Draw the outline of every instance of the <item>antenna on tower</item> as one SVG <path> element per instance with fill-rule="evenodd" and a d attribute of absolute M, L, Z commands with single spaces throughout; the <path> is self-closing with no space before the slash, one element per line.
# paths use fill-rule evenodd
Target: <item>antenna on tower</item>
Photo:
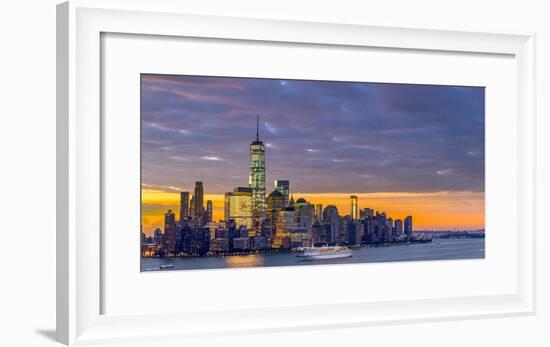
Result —
<path fill-rule="evenodd" d="M 256 136 L 257 134 L 256 139 L 257 137 L 256 141 L 259 141 L 259 114 L 257 114 L 257 131 Z"/>

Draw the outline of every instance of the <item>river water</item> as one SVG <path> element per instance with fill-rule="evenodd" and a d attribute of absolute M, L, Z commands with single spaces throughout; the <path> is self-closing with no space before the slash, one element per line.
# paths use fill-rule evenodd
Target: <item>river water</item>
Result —
<path fill-rule="evenodd" d="M 284 253 L 256 254 L 236 256 L 192 258 L 142 258 L 141 263 L 142 271 L 158 271 L 208 269 L 265 266 L 285 266 L 308 265 L 339 264 L 385 262 L 466 259 L 479 259 L 485 257 L 485 239 L 434 239 L 433 243 L 404 245 L 395 245 L 384 247 L 367 247 L 353 248 L 353 256 L 349 258 L 311 261 L 304 261 L 297 257 L 295 253 Z M 173 268 L 162 270 L 158 268 L 163 264 L 174 264 Z"/>

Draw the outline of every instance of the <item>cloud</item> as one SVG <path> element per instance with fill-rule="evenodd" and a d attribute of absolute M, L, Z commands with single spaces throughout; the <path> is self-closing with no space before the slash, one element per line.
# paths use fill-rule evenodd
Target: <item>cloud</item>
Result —
<path fill-rule="evenodd" d="M 472 150 L 474 151 L 469 151 L 468 150 L 467 155 L 471 157 L 475 157 L 475 158 L 483 156 L 483 153 L 481 151 L 477 150 Z"/>
<path fill-rule="evenodd" d="M 209 161 L 223 161 L 223 159 L 215 156 L 204 156 L 202 157 L 201 158 L 201 159 Z"/>
<path fill-rule="evenodd" d="M 203 180 L 207 192 L 224 194 L 235 186 L 248 184 L 250 143 L 256 138 L 256 115 L 260 114 L 260 138 L 266 145 L 266 183 L 277 179 L 289 179 L 293 190 L 315 193 L 329 191 L 347 193 L 357 192 L 484 191 L 484 88 L 367 83 L 326 82 L 184 76 L 142 75 L 142 181 L 153 186 L 173 186 L 192 191 L 195 181 Z"/>
<path fill-rule="evenodd" d="M 279 133 L 279 130 L 272 126 L 270 123 L 266 122 L 264 124 L 266 128 L 271 134 L 276 135 Z"/>
<path fill-rule="evenodd" d="M 446 176 L 454 174 L 454 169 L 450 168 L 445 169 L 436 171 L 436 173 L 437 175 Z"/>
<path fill-rule="evenodd" d="M 188 158 L 180 156 L 172 156 L 171 158 L 178 161 L 188 161 Z"/>

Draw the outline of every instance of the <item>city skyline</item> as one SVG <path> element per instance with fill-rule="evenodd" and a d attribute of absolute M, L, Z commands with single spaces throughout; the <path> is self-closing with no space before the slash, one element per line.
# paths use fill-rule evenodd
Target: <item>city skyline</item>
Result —
<path fill-rule="evenodd" d="M 361 83 L 218 78 L 178 76 L 142 75 L 142 176 L 142 222 L 145 233 L 151 236 L 153 228 L 163 225 L 162 217 L 168 208 L 178 212 L 180 191 L 192 192 L 194 181 L 204 182 L 205 201 L 212 200 L 212 218 L 218 221 L 223 214 L 224 193 L 237 186 L 247 186 L 248 153 L 241 148 L 243 142 L 250 142 L 250 129 L 264 133 L 267 168 L 266 194 L 272 192 L 274 179 L 288 179 L 291 183 L 291 193 L 297 199 L 301 197 L 314 204 L 336 205 L 341 215 L 350 214 L 349 195 L 358 196 L 358 209 L 369 208 L 385 211 L 401 219 L 410 214 L 415 215 L 415 229 L 482 229 L 484 225 L 484 189 L 483 106 L 483 88 L 437 86 L 393 85 Z M 293 132 L 304 117 L 285 117 L 281 110 L 293 106 L 308 104 L 308 100 L 294 100 L 292 94 L 305 95 L 304 88 L 309 91 L 308 97 L 321 93 L 322 98 L 304 110 L 323 103 L 329 97 L 324 108 L 315 108 L 322 115 L 314 127 L 306 127 L 306 132 Z M 263 87 L 275 90 L 269 99 L 260 93 L 257 99 L 265 101 L 259 109 L 265 111 L 265 104 L 287 93 L 281 108 L 273 109 L 252 128 L 249 121 L 260 113 L 238 109 L 252 106 L 253 101 L 242 102 L 249 94 Z M 384 113 L 398 115 L 394 125 L 379 126 L 376 109 L 388 109 L 379 104 L 362 107 L 348 97 L 358 97 L 357 92 L 365 96 L 378 92 L 378 101 L 384 94 L 394 108 Z M 320 110 L 332 114 L 340 122 L 330 123 Z M 407 117 L 399 116 L 399 104 L 407 104 Z M 216 147 L 228 134 L 232 141 L 225 146 Z M 411 113 L 424 122 L 416 124 L 408 118 Z M 224 120 L 224 131 L 219 131 L 216 124 Z M 415 97 L 421 98 L 426 105 L 415 104 Z M 317 132 L 299 142 L 311 129 Z M 231 99 L 224 92 L 244 96 Z M 238 126 L 245 118 L 249 124 Z M 292 113 L 299 114 L 299 108 L 295 108 Z M 431 131 L 433 136 L 424 139 Z M 249 132 L 246 137 L 239 132 Z M 207 119 L 198 119 L 201 114 Z"/>

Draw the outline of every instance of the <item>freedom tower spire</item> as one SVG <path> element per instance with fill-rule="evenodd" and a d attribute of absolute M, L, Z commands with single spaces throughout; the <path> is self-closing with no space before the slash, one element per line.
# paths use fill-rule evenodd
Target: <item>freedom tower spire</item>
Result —
<path fill-rule="evenodd" d="M 262 141 L 260 141 L 259 134 L 259 115 L 257 115 L 256 130 L 256 140 L 250 144 L 250 166 L 249 185 L 252 191 L 252 212 L 254 224 L 257 234 L 260 230 L 260 223 L 263 218 L 265 218 L 266 206 L 266 190 L 265 159 L 265 147 Z"/>
<path fill-rule="evenodd" d="M 257 122 L 256 126 L 257 124 L 256 131 L 256 142 L 259 142 L 259 116 L 257 113 Z"/>

